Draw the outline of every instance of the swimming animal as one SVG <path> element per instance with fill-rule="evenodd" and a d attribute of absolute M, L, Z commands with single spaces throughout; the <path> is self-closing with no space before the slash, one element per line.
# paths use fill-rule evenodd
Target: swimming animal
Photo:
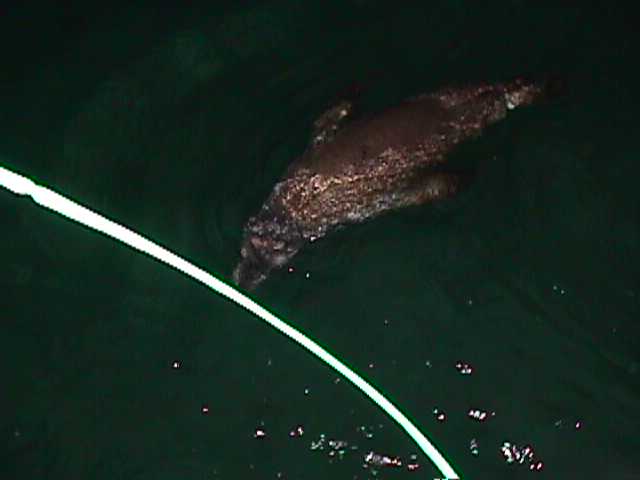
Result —
<path fill-rule="evenodd" d="M 503 83 L 484 83 L 457 88 L 450 87 L 411 98 L 376 115 L 352 119 L 353 104 L 345 100 L 329 109 L 315 122 L 309 146 L 288 168 L 257 213 L 245 225 L 240 261 L 233 272 L 234 283 L 250 291 L 265 279 L 273 269 L 283 267 L 306 244 L 320 239 L 338 227 L 371 219 L 385 212 L 446 198 L 456 194 L 463 185 L 463 175 L 446 169 L 447 155 L 461 142 L 478 136 L 487 127 L 505 118 L 510 110 L 528 105 L 545 96 L 546 83 L 517 78 Z"/>

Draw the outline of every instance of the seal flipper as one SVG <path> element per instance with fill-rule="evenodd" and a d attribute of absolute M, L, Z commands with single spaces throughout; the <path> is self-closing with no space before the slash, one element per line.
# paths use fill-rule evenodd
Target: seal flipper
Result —
<path fill-rule="evenodd" d="M 332 141 L 339 129 L 353 113 L 353 102 L 344 100 L 330 108 L 321 115 L 314 123 L 312 135 L 310 141 L 310 147 L 314 148 Z"/>
<path fill-rule="evenodd" d="M 431 167 L 423 170 L 410 178 L 403 189 L 404 193 L 399 197 L 402 199 L 398 206 L 401 207 L 426 204 L 450 198 L 467 189 L 475 175 L 475 171 L 464 169 L 466 170 L 446 168 Z"/>

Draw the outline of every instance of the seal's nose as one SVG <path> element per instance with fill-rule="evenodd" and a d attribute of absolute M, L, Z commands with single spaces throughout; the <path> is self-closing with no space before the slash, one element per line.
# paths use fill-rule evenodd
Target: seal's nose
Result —
<path fill-rule="evenodd" d="M 266 274 L 259 264 L 255 263 L 249 258 L 243 258 L 237 265 L 232 274 L 232 278 L 235 284 L 241 288 L 250 291 L 254 290 L 260 283 L 266 279 Z"/>

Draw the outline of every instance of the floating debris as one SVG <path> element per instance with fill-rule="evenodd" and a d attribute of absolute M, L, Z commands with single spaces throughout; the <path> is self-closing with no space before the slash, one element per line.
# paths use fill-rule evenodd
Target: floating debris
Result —
<path fill-rule="evenodd" d="M 463 375 L 470 375 L 473 371 L 473 367 L 469 364 L 465 362 L 459 361 L 457 361 L 455 367 L 458 371 L 460 373 Z"/>
<path fill-rule="evenodd" d="M 372 467 L 402 467 L 403 463 L 399 457 L 394 457 L 387 455 L 380 454 L 370 451 L 364 456 L 365 468 Z"/>
<path fill-rule="evenodd" d="M 541 471 L 544 465 L 542 461 L 536 459 L 534 450 L 531 445 L 526 445 L 520 447 L 507 441 L 505 441 L 500 449 L 507 464 L 515 464 L 526 465 L 530 471 Z"/>
<path fill-rule="evenodd" d="M 479 422 L 483 422 L 487 420 L 491 417 L 495 417 L 495 412 L 488 412 L 483 410 L 477 409 L 470 409 L 467 413 L 468 418 L 470 418 Z"/>

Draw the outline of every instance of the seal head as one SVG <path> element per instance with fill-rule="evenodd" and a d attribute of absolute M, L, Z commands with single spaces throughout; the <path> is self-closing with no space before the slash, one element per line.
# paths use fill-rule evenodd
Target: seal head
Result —
<path fill-rule="evenodd" d="M 297 253 L 304 244 L 304 240 L 295 223 L 277 208 L 265 205 L 257 215 L 250 218 L 245 227 L 243 244 L 241 248 L 241 259 L 233 272 L 233 282 L 251 291 L 265 279 L 272 270 L 284 266 Z"/>

